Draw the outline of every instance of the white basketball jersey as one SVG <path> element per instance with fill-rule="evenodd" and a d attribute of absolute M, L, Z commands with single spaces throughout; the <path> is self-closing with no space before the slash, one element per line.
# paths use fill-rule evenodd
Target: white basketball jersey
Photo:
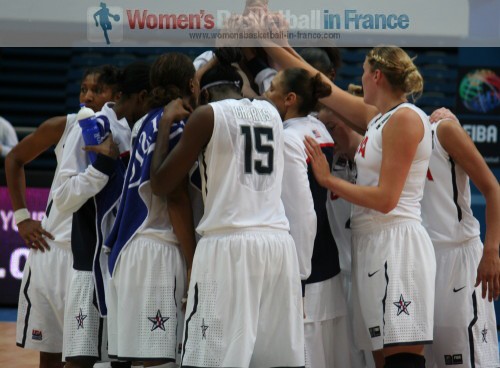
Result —
<path fill-rule="evenodd" d="M 242 99 L 240 100 L 224 100 L 210 104 L 214 113 L 214 126 L 212 136 L 208 144 L 199 157 L 205 211 L 197 230 L 201 234 L 231 229 L 266 228 L 289 230 L 289 226 L 281 199 L 281 193 L 284 159 L 283 126 L 278 111 L 268 101 Z"/>
<path fill-rule="evenodd" d="M 351 226 L 354 229 L 370 225 L 375 219 L 384 217 L 384 221 L 390 221 L 390 218 L 406 218 L 421 221 L 420 201 L 423 195 L 425 180 L 432 149 L 431 127 L 427 115 L 417 107 L 409 103 L 403 103 L 382 115 L 378 114 L 368 125 L 367 131 L 355 154 L 355 161 L 358 171 L 357 184 L 363 186 L 378 186 L 382 159 L 382 138 L 384 126 L 395 112 L 403 108 L 408 108 L 414 111 L 419 115 L 425 131 L 424 136 L 418 146 L 397 206 L 387 214 L 371 209 L 355 205 L 353 207 Z"/>
<path fill-rule="evenodd" d="M 52 234 L 55 238 L 53 242 L 62 248 L 66 249 L 70 248 L 72 222 L 72 213 L 63 212 L 59 211 L 52 201 L 52 192 L 59 187 L 61 183 L 60 170 L 63 150 L 69 133 L 74 127 L 79 127 L 76 118 L 76 114 L 68 114 L 64 131 L 60 139 L 55 148 L 55 153 L 57 164 L 48 199 L 46 213 L 42 221 L 42 227 L 47 231 Z"/>
<path fill-rule="evenodd" d="M 329 190 L 326 207 L 331 228 L 339 253 L 340 268 L 344 272 L 351 273 L 351 230 L 350 221 L 352 204 Z M 332 175 L 352 183 L 356 182 L 356 165 L 344 155 L 337 153 L 334 156 L 332 164 Z"/>
<path fill-rule="evenodd" d="M 461 167 L 457 165 L 441 145 L 437 135 L 438 123 L 432 125 L 433 148 L 422 203 L 422 211 L 423 223 L 435 245 L 442 243 L 461 243 L 480 235 L 480 224 L 474 217 L 471 208 L 471 195 L 469 181 L 469 177 Z"/>

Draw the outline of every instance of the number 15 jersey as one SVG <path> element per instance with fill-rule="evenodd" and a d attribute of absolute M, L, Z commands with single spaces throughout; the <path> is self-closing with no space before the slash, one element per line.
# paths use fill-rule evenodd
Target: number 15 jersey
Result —
<path fill-rule="evenodd" d="M 202 180 L 202 188 L 205 210 L 197 230 L 202 235 L 213 232 L 221 232 L 235 230 L 256 230 L 269 229 L 290 230 L 281 199 L 281 194 L 284 160 L 284 149 L 282 120 L 276 108 L 267 101 L 243 99 L 239 100 L 228 99 L 210 104 L 214 114 L 214 124 L 212 136 L 199 158 Z"/>

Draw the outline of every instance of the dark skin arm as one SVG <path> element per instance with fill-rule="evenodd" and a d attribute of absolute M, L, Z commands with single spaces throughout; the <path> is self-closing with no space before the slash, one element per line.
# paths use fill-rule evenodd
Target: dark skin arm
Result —
<path fill-rule="evenodd" d="M 448 119 L 441 122 L 437 130 L 438 139 L 443 147 L 458 165 L 463 168 L 472 181 L 484 196 L 486 200 L 486 230 L 483 254 L 477 271 L 476 286 L 481 284 L 482 288 L 482 298 L 488 297 L 489 302 L 499 298 L 500 292 L 500 259 L 499 255 L 500 233 L 500 228 L 498 225 L 500 222 L 500 188 L 498 182 L 481 155 L 468 135 L 459 124 L 457 120 Z"/>
<path fill-rule="evenodd" d="M 167 196 L 168 212 L 174 231 L 179 241 L 181 251 L 186 261 L 187 277 L 186 290 L 188 290 L 193 259 L 196 246 L 196 241 L 194 231 L 194 224 L 191 203 L 188 191 L 188 177 L 186 176 L 182 182 L 171 194 Z"/>
<path fill-rule="evenodd" d="M 209 140 L 213 129 L 213 113 L 211 108 L 208 109 L 212 112 L 212 122 L 204 121 L 206 117 L 197 110 L 192 114 L 176 147 L 169 153 L 169 137 L 171 125 L 189 115 L 190 109 L 179 98 L 165 107 L 164 113 L 159 123 L 157 140 L 151 166 L 150 180 L 153 193 L 158 196 L 166 196 L 167 200 L 170 219 L 176 235 L 180 243 L 181 250 L 186 260 L 187 272 L 187 286 L 189 287 L 190 276 L 195 247 L 194 224 L 191 205 L 188 190 L 188 172 L 196 160 L 199 153 Z M 199 135 L 208 135 L 208 137 L 203 144 L 203 139 L 199 139 Z M 173 156 L 175 160 L 179 160 L 176 164 L 171 165 Z M 202 128 L 206 125 L 210 125 L 210 131 Z M 175 172 L 169 173 L 172 169 L 172 165 Z"/>
<path fill-rule="evenodd" d="M 208 105 L 197 108 L 191 115 L 185 127 L 184 132 L 179 142 L 169 155 L 168 140 L 164 139 L 160 142 L 166 146 L 160 148 L 167 156 L 160 162 L 153 166 L 155 162 L 155 156 L 153 156 L 153 162 L 151 168 L 151 179 L 153 194 L 160 196 L 166 196 L 173 192 L 186 176 L 197 159 L 199 154 L 209 141 L 212 135 L 214 124 L 214 116 L 213 109 Z M 161 129 L 165 128 L 161 126 L 158 134 L 157 145 L 160 140 Z M 165 129 L 165 134 L 169 133 L 172 122 L 170 122 L 167 129 Z M 153 188 L 153 182 L 157 183 Z"/>
<path fill-rule="evenodd" d="M 40 125 L 35 132 L 31 133 L 15 146 L 6 157 L 5 164 L 6 178 L 13 209 L 16 210 L 27 207 L 25 198 L 26 184 L 24 166 L 52 146 L 57 144 L 61 138 L 65 128 L 66 122 L 66 116 L 59 116 L 47 120 Z M 43 236 L 53 239 L 53 236 L 41 227 L 41 222 L 30 219 L 28 219 L 18 224 L 19 233 L 26 245 L 30 247 L 43 251 L 50 249 Z"/>

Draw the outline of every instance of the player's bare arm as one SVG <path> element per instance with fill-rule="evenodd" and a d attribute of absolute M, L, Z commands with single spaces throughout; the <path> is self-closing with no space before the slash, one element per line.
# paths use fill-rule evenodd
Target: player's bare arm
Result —
<path fill-rule="evenodd" d="M 419 143 L 424 135 L 424 127 L 419 121 L 418 115 L 409 109 L 401 109 L 394 114 L 385 126 L 383 133 L 382 161 L 379 184 L 375 187 L 360 186 L 332 176 L 325 166 L 326 160 L 318 144 L 311 138 L 306 139 L 306 150 L 316 177 L 319 183 L 341 197 L 354 204 L 376 210 L 386 214 L 396 207 L 400 197 Z"/>
<path fill-rule="evenodd" d="M 458 165 L 462 167 L 469 177 L 486 199 L 486 230 L 483 255 L 479 265 L 476 282 L 476 286 L 482 284 L 482 298 L 488 297 L 489 302 L 500 297 L 500 260 L 499 255 L 500 233 L 500 228 L 498 225 L 500 222 L 500 188 L 496 179 L 471 139 L 456 120 L 448 119 L 441 122 L 437 129 L 438 139 L 443 147 Z"/>
<path fill-rule="evenodd" d="M 168 155 L 169 149 L 169 141 L 170 129 L 173 123 L 187 118 L 192 111 L 191 107 L 184 103 L 182 99 L 179 98 L 172 101 L 164 108 L 164 111 L 158 125 L 158 134 L 152 160 L 150 171 L 150 180 L 153 193 L 157 194 L 163 184 L 163 180 L 167 179 L 158 175 L 158 171 L 162 163 Z"/>
<path fill-rule="evenodd" d="M 186 262 L 187 276 L 186 290 L 189 290 L 189 286 L 190 276 L 194 255 L 196 245 L 196 241 L 194 231 L 194 223 L 192 209 L 188 189 L 188 177 L 185 177 L 181 184 L 169 195 L 167 197 L 167 206 L 169 217 L 173 227 L 174 232 L 178 239 L 180 244 L 180 248 Z"/>
<path fill-rule="evenodd" d="M 338 87 L 333 83 L 323 74 L 321 74 L 323 81 L 331 86 L 332 92 L 329 96 L 319 100 L 325 105 L 333 110 L 350 126 L 357 127 L 365 131 L 369 121 L 378 113 L 377 109 L 373 106 L 368 105 L 364 103 L 363 98 L 352 95 Z M 270 47 L 265 49 L 267 54 L 279 65 L 283 68 L 290 68 L 295 67 L 307 70 L 314 77 L 319 71 L 301 59 L 293 55 L 284 48 L 276 47 Z"/>
<path fill-rule="evenodd" d="M 168 142 L 164 151 L 166 158 L 156 167 L 152 164 L 151 173 L 151 179 L 153 194 L 160 196 L 165 196 L 171 193 L 181 182 L 188 173 L 203 148 L 209 141 L 213 132 L 214 120 L 214 114 L 211 106 L 207 105 L 196 109 L 190 117 L 186 124 L 184 132 L 179 142 L 169 155 Z M 165 128 L 160 125 L 157 142 L 160 140 L 161 129 Z M 165 145 L 165 140 L 160 143 Z"/>
<path fill-rule="evenodd" d="M 14 210 L 18 210 L 27 207 L 25 194 L 26 184 L 24 166 L 52 146 L 58 143 L 64 131 L 66 123 L 66 116 L 59 116 L 47 120 L 40 125 L 35 132 L 31 133 L 15 146 L 7 156 L 5 162 L 5 167 L 7 183 L 12 205 Z M 44 230 L 41 226 L 41 222 L 30 219 L 26 219 L 18 224 L 19 233 L 26 245 L 42 251 L 50 249 L 43 237 L 54 239 L 52 235 Z"/>

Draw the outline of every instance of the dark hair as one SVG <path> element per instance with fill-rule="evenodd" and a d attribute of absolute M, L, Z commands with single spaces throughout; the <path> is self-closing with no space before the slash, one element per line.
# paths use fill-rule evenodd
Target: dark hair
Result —
<path fill-rule="evenodd" d="M 167 53 L 158 57 L 151 67 L 150 76 L 151 94 L 149 103 L 151 108 L 163 106 L 167 104 L 174 99 L 186 97 L 192 95 L 190 83 L 193 79 L 195 75 L 195 69 L 192 60 L 184 54 L 178 53 Z"/>
<path fill-rule="evenodd" d="M 120 69 L 112 65 L 107 64 L 98 66 L 89 68 L 85 71 L 83 75 L 82 80 L 88 76 L 93 74 L 97 75 L 97 83 L 106 85 L 111 87 L 114 93 L 119 92 L 119 85 Z"/>
<path fill-rule="evenodd" d="M 139 93 L 143 90 L 149 91 L 151 90 L 149 76 L 151 67 L 149 63 L 141 61 L 137 61 L 130 64 L 125 67 L 119 74 L 119 89 L 124 96 L 129 96 L 135 93 Z"/>
<path fill-rule="evenodd" d="M 238 63 L 242 58 L 242 53 L 239 47 L 219 47 L 214 50 L 214 54 L 217 58 L 220 64 L 225 65 L 230 65 L 233 63 Z"/>
<path fill-rule="evenodd" d="M 220 82 L 230 82 L 228 83 L 222 84 L 211 87 L 218 90 L 223 90 L 232 89 L 237 92 L 241 92 L 241 89 L 243 84 L 243 80 L 241 76 L 238 72 L 236 68 L 230 65 L 218 64 L 206 71 L 203 75 L 200 81 L 200 89 L 203 90 L 207 86 L 213 83 Z"/>
<path fill-rule="evenodd" d="M 339 69 L 341 65 L 341 61 L 340 50 L 335 47 L 325 47 L 321 48 L 305 48 L 301 50 L 300 55 L 305 61 L 314 67 L 322 73 L 328 76 L 334 73 Z"/>
<path fill-rule="evenodd" d="M 318 103 L 318 99 L 329 96 L 331 92 L 331 86 L 324 82 L 323 81 L 321 76 L 318 72 L 313 78 L 306 70 L 299 68 L 290 68 L 283 70 L 283 75 L 282 84 L 285 93 L 293 92 L 300 98 L 298 112 L 302 114 L 306 115 L 313 111 Z"/>

